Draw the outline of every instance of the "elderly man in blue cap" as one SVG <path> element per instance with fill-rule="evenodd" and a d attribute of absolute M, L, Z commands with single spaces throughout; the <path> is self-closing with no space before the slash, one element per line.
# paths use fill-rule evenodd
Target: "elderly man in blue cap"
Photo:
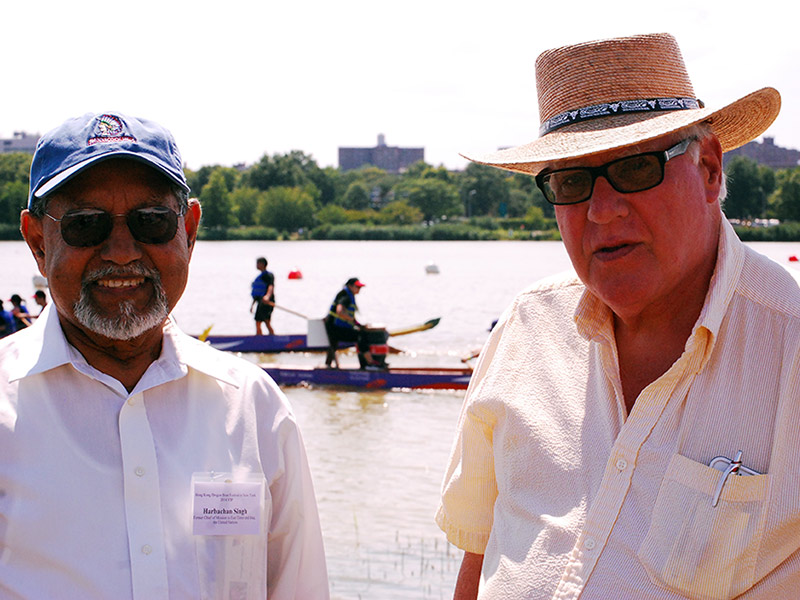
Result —
<path fill-rule="evenodd" d="M 301 436 L 286 398 L 258 367 L 214 350 L 180 332 L 169 315 L 184 291 L 201 213 L 197 200 L 189 200 L 181 159 L 172 135 L 157 123 L 108 112 L 69 120 L 40 139 L 32 164 L 29 206 L 21 215 L 21 229 L 42 274 L 48 278 L 52 301 L 33 326 L 0 342 L 0 597 L 108 599 L 227 598 L 327 598 L 329 594 L 318 514 Z"/>

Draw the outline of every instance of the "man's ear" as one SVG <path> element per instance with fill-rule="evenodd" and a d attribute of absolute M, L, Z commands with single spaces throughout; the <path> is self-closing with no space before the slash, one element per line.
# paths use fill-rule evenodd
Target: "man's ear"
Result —
<path fill-rule="evenodd" d="M 201 213 L 202 213 L 199 201 L 193 198 L 189 200 L 188 209 L 184 219 L 185 231 L 186 229 L 187 246 L 192 249 L 196 240 L 197 233 L 201 218 Z"/>
<path fill-rule="evenodd" d="M 28 209 L 21 211 L 20 220 L 20 230 L 23 237 L 30 249 L 37 263 L 40 273 L 45 277 L 47 277 L 45 262 L 45 247 L 42 220 L 31 215 Z"/>
<path fill-rule="evenodd" d="M 717 202 L 724 175 L 722 163 L 722 151 L 720 143 L 718 139 L 715 135 L 708 135 L 700 140 L 700 152 L 698 160 L 698 165 L 703 175 L 703 180 L 706 192 L 706 201 L 709 203 Z"/>

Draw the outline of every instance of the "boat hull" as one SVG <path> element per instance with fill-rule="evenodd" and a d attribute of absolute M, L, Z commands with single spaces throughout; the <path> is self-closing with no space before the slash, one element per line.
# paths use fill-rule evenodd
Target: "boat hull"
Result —
<path fill-rule="evenodd" d="M 288 335 L 263 335 L 259 336 L 247 335 L 209 335 L 205 339 L 210 345 L 220 350 L 235 352 L 264 353 L 291 352 L 321 352 L 327 349 L 327 345 L 308 345 L 306 334 L 292 334 Z M 343 342 L 338 346 L 343 349 L 347 345 Z"/>
<path fill-rule="evenodd" d="M 348 369 L 336 369 L 301 367 L 292 367 L 280 365 L 262 365 L 263 369 L 280 385 L 299 385 L 304 384 L 371 389 L 405 388 L 410 389 L 467 389 L 472 371 L 468 368 L 392 368 L 380 371 Z"/>

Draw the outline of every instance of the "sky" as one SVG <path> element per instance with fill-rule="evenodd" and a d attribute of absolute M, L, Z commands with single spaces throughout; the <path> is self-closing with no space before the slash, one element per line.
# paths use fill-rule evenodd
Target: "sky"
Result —
<path fill-rule="evenodd" d="M 711 107 L 721 107 L 761 87 L 772 86 L 781 91 L 783 111 L 767 132 L 779 146 L 800 149 L 800 34 L 797 29 L 799 9 L 781 0 L 712 0 L 700 3 L 555 2 L 524 0 L 406 0 L 392 3 L 380 0 L 228 1 L 139 0 L 134 3 L 85 0 L 4 3 L 1 33 L 0 137 L 10 137 L 15 130 L 42 134 L 68 118 L 88 112 L 117 111 L 156 120 L 174 133 L 186 166 L 252 164 L 265 155 L 300 150 L 312 156 L 320 166 L 338 166 L 338 147 L 372 147 L 381 133 L 389 146 L 424 147 L 426 163 L 458 170 L 467 165 L 459 152 L 476 155 L 530 142 L 539 136 L 534 64 L 538 54 L 547 49 L 595 39 L 655 32 L 671 32 L 678 40 L 698 97 Z"/>

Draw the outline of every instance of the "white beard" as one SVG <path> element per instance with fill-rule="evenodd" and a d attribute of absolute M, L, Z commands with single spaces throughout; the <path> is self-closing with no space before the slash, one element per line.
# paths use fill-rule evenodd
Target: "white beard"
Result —
<path fill-rule="evenodd" d="M 110 339 L 119 340 L 128 340 L 136 338 L 148 331 L 161 326 L 169 314 L 168 302 L 158 272 L 139 266 L 122 268 L 109 267 L 89 274 L 82 283 L 80 297 L 73 307 L 74 316 L 79 323 L 89 330 Z M 91 301 L 89 290 L 89 284 L 101 278 L 115 276 L 140 275 L 151 279 L 155 292 L 155 299 L 145 312 L 136 314 L 132 301 L 122 302 L 119 306 L 119 314 L 112 317 L 104 317 L 97 312 Z"/>

